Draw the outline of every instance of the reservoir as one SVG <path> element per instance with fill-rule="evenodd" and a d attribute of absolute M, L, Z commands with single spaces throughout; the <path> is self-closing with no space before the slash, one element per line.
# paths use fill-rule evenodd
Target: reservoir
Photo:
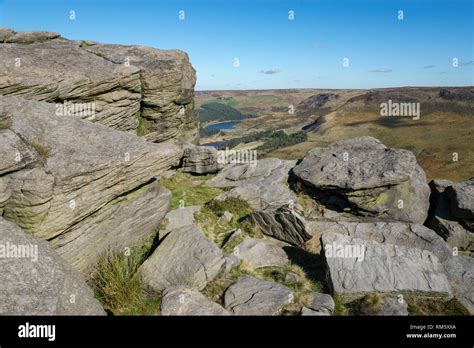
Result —
<path fill-rule="evenodd" d="M 222 130 L 227 130 L 232 129 L 237 125 L 241 123 L 241 121 L 231 121 L 227 122 L 224 122 L 220 123 L 212 124 L 206 127 L 206 129 L 213 130 L 213 129 Z"/>

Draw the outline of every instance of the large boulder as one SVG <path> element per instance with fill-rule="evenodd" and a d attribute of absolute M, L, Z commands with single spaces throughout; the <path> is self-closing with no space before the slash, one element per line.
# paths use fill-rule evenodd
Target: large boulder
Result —
<path fill-rule="evenodd" d="M 215 173 L 223 167 L 223 164 L 219 163 L 218 158 L 218 153 L 216 148 L 209 146 L 204 146 L 186 145 L 183 156 L 182 163 L 182 171 L 197 174 L 202 174 Z"/>
<path fill-rule="evenodd" d="M 292 303 L 293 299 L 293 293 L 291 289 L 279 283 L 261 280 L 257 278 L 245 275 L 240 277 L 236 283 L 232 285 L 225 291 L 224 298 L 225 308 L 233 313 L 237 315 L 278 315 L 285 305 Z"/>
<path fill-rule="evenodd" d="M 278 207 L 267 207 L 266 209 L 250 213 L 245 220 L 256 226 L 266 235 L 297 246 L 301 246 L 306 242 L 311 239 L 305 218 L 294 207 L 286 206 L 282 206 Z"/>
<path fill-rule="evenodd" d="M 469 311 L 471 315 L 474 315 L 474 258 L 466 256 L 462 256 L 458 255 L 458 256 L 451 258 L 445 265 L 447 275 L 453 290 L 453 292 L 458 301 L 463 304 L 465 308 Z"/>
<path fill-rule="evenodd" d="M 456 247 L 469 252 L 474 252 L 474 219 L 471 218 L 472 210 L 472 203 L 474 200 L 474 180 L 472 179 L 465 182 L 457 183 L 445 180 L 433 180 L 430 185 L 432 191 L 430 216 L 427 222 L 427 226 L 435 231 L 453 247 Z"/>
<path fill-rule="evenodd" d="M 100 304 L 94 297 L 92 292 L 78 273 L 49 247 L 47 242 L 38 239 L 22 231 L 19 227 L 12 223 L 0 218 L 0 298 L 0 315 L 106 315 Z"/>
<path fill-rule="evenodd" d="M 270 266 L 281 267 L 285 266 L 289 261 L 288 256 L 281 246 L 266 240 L 252 239 L 254 238 L 246 237 L 236 248 L 234 252 L 239 258 L 241 260 L 245 261 L 246 264 L 253 268 L 270 267 Z"/>
<path fill-rule="evenodd" d="M 370 223 L 348 222 L 335 222 L 313 221 L 308 224 L 309 228 L 309 233 L 313 234 L 313 238 L 318 238 L 325 233 L 330 232 L 342 234 L 350 237 L 382 243 L 397 245 L 408 248 L 415 248 L 429 251 L 435 255 L 443 263 L 453 256 L 453 250 L 442 238 L 433 231 L 422 225 L 399 222 L 380 222 Z"/>
<path fill-rule="evenodd" d="M 165 217 L 166 226 L 163 227 L 159 232 L 159 239 L 162 239 L 170 232 L 184 226 L 193 225 L 195 222 L 195 214 L 201 210 L 201 206 L 196 205 L 194 206 L 189 206 L 172 210 L 167 213 Z"/>
<path fill-rule="evenodd" d="M 208 299 L 196 289 L 178 286 L 165 289 L 161 304 L 161 314 L 167 316 L 186 316 L 193 315 L 198 316 L 230 315 L 230 313 L 218 304 Z"/>
<path fill-rule="evenodd" d="M 405 247 L 387 243 L 383 243 L 346 236 L 341 234 L 328 232 L 322 235 L 321 239 L 326 266 L 328 283 L 333 293 L 337 294 L 343 301 L 351 301 L 373 292 L 389 294 L 393 293 L 435 297 L 452 297 L 452 291 L 446 275 L 443 265 L 434 254 L 427 250 Z"/>
<path fill-rule="evenodd" d="M 142 265 L 139 270 L 144 282 L 148 288 L 156 292 L 159 292 L 171 286 L 184 286 L 201 290 L 218 275 L 224 270 L 225 260 L 221 250 L 210 240 L 206 237 L 200 229 L 194 225 L 187 225 L 172 231 L 163 239 L 157 248 L 153 253 Z"/>
<path fill-rule="evenodd" d="M 417 163 L 415 157 L 410 151 L 399 149 L 388 148 L 377 139 L 367 136 L 336 142 L 325 148 L 313 148 L 293 170 L 294 175 L 302 190 L 308 193 L 318 201 L 337 211 L 348 211 L 364 220 L 403 221 L 417 223 L 423 223 L 427 217 L 430 191 L 426 181 L 425 173 Z"/>
<path fill-rule="evenodd" d="M 132 247 L 153 236 L 167 210 L 170 198 L 170 192 L 158 186 L 155 177 L 179 161 L 183 151 L 178 147 L 170 144 L 152 144 L 141 138 L 75 117 L 57 116 L 55 105 L 14 97 L 0 97 L 0 112 L 10 116 L 11 123 L 7 129 L 0 130 L 0 142 L 5 142 L 6 146 L 0 149 L 2 180 L 8 180 L 9 196 L 2 204 L 4 217 L 35 236 L 49 241 L 59 254 L 84 273 L 88 273 L 87 268 L 93 264 L 99 255 L 112 247 Z"/>
<path fill-rule="evenodd" d="M 0 63 L 0 95 L 21 95 L 27 98 L 54 103 L 63 111 L 114 128 L 144 135 L 148 140 L 159 142 L 171 139 L 182 141 L 195 141 L 197 134 L 197 120 L 193 110 L 194 98 L 195 73 L 185 52 L 174 50 L 161 50 L 149 47 L 100 44 L 88 41 L 73 41 L 62 38 L 57 33 L 39 32 L 20 32 L 4 31 L 0 36 Z"/>

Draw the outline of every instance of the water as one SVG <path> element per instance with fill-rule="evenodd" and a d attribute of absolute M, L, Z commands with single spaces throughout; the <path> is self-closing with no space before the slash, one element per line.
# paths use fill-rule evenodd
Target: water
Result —
<path fill-rule="evenodd" d="M 205 128 L 211 130 L 216 129 L 221 130 L 232 129 L 237 125 L 241 123 L 241 121 L 232 121 L 228 122 L 225 122 L 213 124 Z"/>
<path fill-rule="evenodd" d="M 201 145 L 204 146 L 211 146 L 216 148 L 220 148 L 218 147 L 225 143 L 224 141 L 219 141 L 217 142 L 212 142 L 204 144 Z"/>

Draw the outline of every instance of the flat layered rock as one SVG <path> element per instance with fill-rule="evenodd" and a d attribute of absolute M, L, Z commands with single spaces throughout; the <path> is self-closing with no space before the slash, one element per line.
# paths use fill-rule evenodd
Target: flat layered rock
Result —
<path fill-rule="evenodd" d="M 172 286 L 184 286 L 201 290 L 220 273 L 224 268 L 225 260 L 221 250 L 210 240 L 206 237 L 200 229 L 194 225 L 188 225 L 174 230 L 167 235 L 152 254 L 142 265 L 139 270 L 144 282 L 149 289 L 158 292 Z"/>
<path fill-rule="evenodd" d="M 59 34 L 39 31 L 19 32 L 4 29 L 0 34 L 0 62 L 2 66 L 0 77 L 0 95 L 21 95 L 27 98 L 65 105 L 69 102 L 73 107 L 66 109 L 76 116 L 117 129 L 139 133 L 151 141 L 160 142 L 171 139 L 182 141 L 195 141 L 197 134 L 197 121 L 193 108 L 194 88 L 196 77 L 187 55 L 183 52 L 175 50 L 160 50 L 149 47 L 100 44 L 88 41 L 73 41 L 62 38 Z M 85 112 L 85 104 L 94 104 L 93 112 Z"/>
<path fill-rule="evenodd" d="M 330 315 L 334 312 L 335 306 L 334 300 L 333 299 L 331 295 L 327 294 L 319 293 L 315 292 L 311 294 L 311 301 L 307 308 L 313 311 Z"/>
<path fill-rule="evenodd" d="M 271 267 L 269 266 L 281 267 L 285 266 L 289 261 L 287 254 L 282 248 L 282 247 L 268 241 L 255 239 L 248 237 L 244 241 L 238 245 L 236 250 L 238 254 L 239 259 L 245 261 L 251 268 Z"/>
<path fill-rule="evenodd" d="M 59 253 L 83 271 L 89 266 L 102 251 L 112 246 L 131 247 L 154 235 L 168 207 L 170 196 L 168 190 L 156 188 L 154 178 L 179 161 L 182 152 L 179 147 L 169 144 L 152 144 L 141 138 L 75 117 L 57 116 L 54 104 L 27 100 L 17 97 L 0 97 L 0 112 L 11 116 L 11 125 L 0 134 L 2 140 L 9 144 L 1 150 L 6 162 L 7 173 L 3 178 L 8 179 L 9 197 L 3 204 L 3 216 L 38 238 L 49 240 Z M 13 165 L 12 159 L 21 158 L 17 165 Z M 130 226 L 139 226 L 139 230 L 135 230 Z"/>
<path fill-rule="evenodd" d="M 47 243 L 31 236 L 12 223 L 0 218 L 0 298 L 0 315 L 106 315 L 100 304 L 94 297 L 92 291 L 76 271 L 64 261 L 49 247 Z"/>
<path fill-rule="evenodd" d="M 391 244 L 385 244 L 346 236 L 336 233 L 324 233 L 321 238 L 324 252 L 329 285 L 333 292 L 346 301 L 351 301 L 372 292 L 385 293 L 408 293 L 421 296 L 440 297 L 452 297 L 452 291 L 443 266 L 435 255 L 429 251 L 413 248 L 408 248 Z"/>
<path fill-rule="evenodd" d="M 472 315 L 474 315 L 474 258 L 466 256 L 462 256 L 458 255 L 458 256 L 451 258 L 445 265 L 447 275 L 453 289 L 454 296 L 459 300 L 470 313 Z"/>
<path fill-rule="evenodd" d="M 252 209 L 257 210 L 261 208 L 261 195 L 260 186 L 253 184 L 249 184 L 251 185 L 245 186 L 236 187 L 215 197 L 214 200 L 219 201 L 224 201 L 229 198 L 236 198 L 247 202 Z"/>
<path fill-rule="evenodd" d="M 397 222 L 383 222 L 369 223 L 347 222 L 329 222 L 313 221 L 308 224 L 308 231 L 317 238 L 327 232 L 332 232 L 342 234 L 350 237 L 373 241 L 378 243 L 398 245 L 408 248 L 415 248 L 429 251 L 436 255 L 441 262 L 443 262 L 452 257 L 453 253 L 452 248 L 438 235 L 433 231 L 422 225 Z"/>
<path fill-rule="evenodd" d="M 292 303 L 293 294 L 291 289 L 278 283 L 261 280 L 250 276 L 241 276 L 236 283 L 230 286 L 225 292 L 224 297 L 225 308 L 236 315 L 278 315 L 286 304 Z"/>
<path fill-rule="evenodd" d="M 164 293 L 161 304 L 161 314 L 167 316 L 183 316 L 193 315 L 197 316 L 220 315 L 230 315 L 230 313 L 218 304 L 212 301 L 207 298 L 197 290 L 192 288 L 178 287 L 172 287 L 165 290 Z"/>
<path fill-rule="evenodd" d="M 388 148 L 375 138 L 369 137 L 359 137 L 334 143 L 325 148 L 313 148 L 293 170 L 295 177 L 301 184 L 302 189 L 319 202 L 340 211 L 349 211 L 358 216 L 388 221 L 395 220 L 418 223 L 422 223 L 426 220 L 429 204 L 429 188 L 426 182 L 425 173 L 417 163 L 415 157 L 410 151 L 399 149 Z"/>

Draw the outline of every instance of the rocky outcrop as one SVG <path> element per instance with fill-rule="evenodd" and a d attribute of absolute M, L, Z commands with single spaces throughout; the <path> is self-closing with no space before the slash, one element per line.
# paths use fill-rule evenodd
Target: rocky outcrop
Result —
<path fill-rule="evenodd" d="M 427 216 L 429 201 L 429 188 L 426 182 L 425 173 L 417 163 L 414 155 L 409 151 L 398 149 L 388 148 L 375 138 L 369 137 L 361 137 L 334 143 L 325 148 L 313 148 L 293 170 L 295 177 L 299 182 L 301 189 L 311 195 L 316 200 L 337 211 L 345 211 L 360 216 L 361 220 L 403 221 L 417 223 L 423 223 Z"/>
<path fill-rule="evenodd" d="M 303 310 L 302 313 L 304 315 L 312 315 L 323 314 L 330 315 L 334 312 L 335 306 L 334 300 L 331 295 L 327 294 L 319 293 L 316 292 L 311 294 L 311 300 L 306 308 L 317 313 L 311 313 L 307 310 Z"/>
<path fill-rule="evenodd" d="M 0 298 L 0 315 L 106 315 L 100 304 L 93 296 L 92 292 L 74 269 L 51 250 L 47 243 L 36 238 L 22 231 L 19 227 L 12 223 L 0 218 Z"/>
<path fill-rule="evenodd" d="M 246 186 L 242 186 L 236 187 L 215 197 L 214 200 L 219 201 L 224 201 L 229 198 L 236 198 L 247 202 L 252 209 L 257 210 L 261 209 L 261 195 L 260 186 L 253 184 Z"/>
<path fill-rule="evenodd" d="M 474 220 L 472 217 L 474 207 L 472 206 L 474 201 L 474 178 L 462 183 L 456 183 L 445 180 L 435 180 L 429 183 L 432 191 L 431 206 L 431 212 L 430 217 L 427 222 L 427 226 L 433 230 L 446 240 L 450 245 L 470 252 L 474 252 Z"/>
<path fill-rule="evenodd" d="M 225 308 L 237 315 L 275 315 L 279 314 L 285 305 L 292 303 L 293 299 L 293 294 L 291 289 L 278 283 L 262 280 L 249 276 L 241 276 L 236 283 L 230 286 L 225 292 L 224 297 Z"/>
<path fill-rule="evenodd" d="M 445 273 L 445 269 L 434 254 L 426 250 L 406 247 L 345 236 L 338 233 L 324 233 L 321 238 L 327 272 L 327 280 L 332 291 L 345 301 L 351 301 L 372 292 L 388 294 L 392 293 L 434 297 L 452 297 L 452 290 Z"/>
<path fill-rule="evenodd" d="M 215 173 L 219 170 L 223 168 L 223 164 L 219 162 L 217 149 L 213 147 L 209 146 L 202 146 L 186 145 L 183 156 L 182 163 L 182 171 L 191 173 L 196 174 L 202 174 Z"/>
<path fill-rule="evenodd" d="M 132 247 L 153 236 L 167 210 L 170 198 L 170 192 L 156 184 L 153 178 L 179 161 L 182 151 L 172 144 L 153 144 L 133 135 L 118 131 L 74 117 L 57 116 L 54 104 L 27 100 L 17 97 L 0 97 L 0 114 L 8 115 L 10 122 L 6 129 L 0 129 L 0 141 L 6 145 L 0 148 L 1 180 L 8 189 L 2 193 L 2 208 L 4 217 L 38 238 L 48 240 L 58 253 L 78 269 L 85 272 L 102 252 L 115 247 Z"/>
<path fill-rule="evenodd" d="M 172 231 L 166 236 L 153 253 L 142 265 L 139 270 L 144 282 L 148 288 L 154 291 L 159 292 L 171 286 L 184 286 L 201 290 L 220 273 L 224 268 L 225 261 L 221 250 L 210 240 L 204 236 L 203 232 L 193 225 L 187 225 Z"/>
<path fill-rule="evenodd" d="M 302 215 L 295 209 L 288 206 L 281 206 L 276 208 L 270 206 L 263 210 L 250 213 L 246 219 L 249 222 L 256 226 L 266 235 L 297 246 L 302 246 L 307 241 L 311 239 L 311 236 L 308 232 L 306 221 Z"/>
<path fill-rule="evenodd" d="M 465 256 L 458 255 L 450 259 L 445 265 L 447 275 L 453 289 L 453 293 L 460 303 L 461 302 L 471 315 L 474 315 L 474 258 Z"/>
<path fill-rule="evenodd" d="M 218 304 L 209 300 L 197 290 L 192 288 L 178 287 L 172 287 L 165 290 L 163 296 L 161 304 L 161 314 L 167 316 L 182 316 L 195 315 L 199 316 L 216 315 L 230 315 L 230 313 Z"/>
<path fill-rule="evenodd" d="M 278 267 L 284 267 L 289 261 L 288 257 L 282 247 L 268 241 L 255 239 L 248 237 L 234 249 L 234 253 L 249 266 L 253 268 L 269 267 L 273 266 Z"/>
<path fill-rule="evenodd" d="M 117 129 L 136 133 L 151 141 L 160 142 L 172 139 L 180 142 L 195 141 L 197 136 L 197 121 L 193 110 L 194 98 L 195 73 L 185 52 L 174 50 L 161 50 L 149 47 L 100 44 L 89 41 L 74 41 L 61 38 L 58 33 L 38 32 L 14 32 L 4 29 L 0 35 L 0 95 L 20 95 L 26 98 L 55 103 L 58 111 L 68 117 L 81 117 Z"/>

